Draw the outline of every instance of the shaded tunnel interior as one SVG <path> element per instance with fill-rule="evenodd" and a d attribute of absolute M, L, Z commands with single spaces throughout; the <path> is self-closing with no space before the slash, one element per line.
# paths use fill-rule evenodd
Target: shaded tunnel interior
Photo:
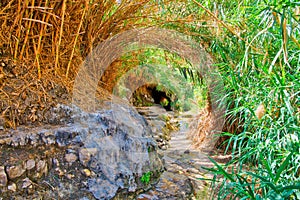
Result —
<path fill-rule="evenodd" d="M 163 107 L 168 111 L 174 110 L 174 104 L 176 100 L 175 95 L 175 94 L 171 92 L 166 89 L 162 88 L 157 85 L 153 84 L 148 84 L 142 86 L 135 90 L 133 94 L 130 99 L 130 101 L 133 105 L 138 107 L 145 106 L 151 106 L 155 104 L 159 104 Z"/>

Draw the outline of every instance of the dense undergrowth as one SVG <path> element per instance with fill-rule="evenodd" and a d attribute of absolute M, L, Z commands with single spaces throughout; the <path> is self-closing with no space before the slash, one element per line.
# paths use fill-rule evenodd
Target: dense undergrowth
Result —
<path fill-rule="evenodd" d="M 213 180 L 213 186 L 218 188 L 211 198 L 224 199 L 300 199 L 300 46 L 300 4 L 295 1 L 248 0 L 242 1 L 204 1 L 200 0 L 170 1 L 153 1 L 149 0 L 133 1 L 123 1 L 119 4 L 115 1 L 95 0 L 77 1 L 33 1 L 8 0 L 0 2 L 0 49 L 3 55 L 14 61 L 34 66 L 22 73 L 23 66 L 18 64 L 8 73 L 4 66 L 0 66 L 0 75 L 1 117 L 7 121 L 8 127 L 15 127 L 23 123 L 18 117 L 28 112 L 31 116 L 29 120 L 43 118 L 36 113 L 43 113 L 46 106 L 40 103 L 51 105 L 53 100 L 52 93 L 54 76 L 64 80 L 68 88 L 62 93 L 71 93 L 71 87 L 79 65 L 90 51 L 99 43 L 114 35 L 134 28 L 154 26 L 176 30 L 199 42 L 212 56 L 223 79 L 227 94 L 224 99 L 228 108 L 226 123 L 222 135 L 226 140 L 223 148 L 233 156 L 232 161 L 225 166 L 216 165 L 216 169 L 211 169 L 218 179 Z M 115 61 L 102 81 L 107 90 L 111 90 L 116 79 L 120 76 L 120 72 L 125 73 L 139 63 L 149 64 L 147 56 L 157 57 L 167 55 L 160 51 L 138 51 Z M 189 82 L 202 87 L 201 76 L 186 66 L 181 68 L 181 60 L 175 56 L 173 60 L 168 54 L 169 61 L 164 57 L 160 63 L 167 65 L 171 63 Z M 22 87 L 18 87 L 12 92 L 7 91 L 5 86 L 20 82 L 24 82 Z M 40 94 L 35 103 L 26 100 L 29 94 Z M 193 95 L 207 94 L 207 90 L 204 89 Z M 196 82 L 192 77 L 201 77 Z M 31 102 L 24 105 L 24 101 Z"/>
<path fill-rule="evenodd" d="M 212 11 L 209 13 L 218 17 L 217 21 L 219 32 L 213 35 L 210 41 L 210 49 L 218 62 L 217 64 L 223 77 L 227 92 L 228 108 L 228 114 L 227 126 L 238 127 L 236 132 L 223 132 L 229 138 L 224 144 L 227 150 L 232 152 L 233 158 L 231 163 L 222 167 L 216 163 L 216 169 L 212 169 L 213 173 L 222 177 L 221 182 L 214 180 L 220 187 L 214 198 L 224 199 L 300 199 L 300 84 L 300 44 L 299 3 L 291 1 L 252 1 L 234 2 L 224 1 L 220 3 L 207 3 L 206 8 Z M 204 9 L 202 4 L 198 9 Z"/>

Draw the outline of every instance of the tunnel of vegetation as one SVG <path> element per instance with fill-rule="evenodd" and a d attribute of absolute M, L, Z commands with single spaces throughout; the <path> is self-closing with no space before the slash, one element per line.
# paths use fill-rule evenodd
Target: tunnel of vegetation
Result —
<path fill-rule="evenodd" d="M 0 47 L 1 64 L 0 69 L 0 130 L 14 128 L 23 125 L 38 125 L 49 122 L 49 110 L 59 103 L 66 103 L 71 98 L 73 85 L 80 64 L 95 46 L 117 34 L 135 28 L 153 26 L 179 31 L 194 39 L 212 55 L 222 77 L 227 94 L 224 98 L 229 99 L 226 124 L 222 134 L 228 139 L 221 144 L 234 156 L 232 162 L 225 166 L 218 166 L 211 172 L 224 177 L 220 188 L 216 191 L 217 199 L 235 198 L 246 199 L 300 199 L 300 142 L 300 101 L 299 97 L 300 85 L 300 47 L 299 40 L 300 26 L 299 22 L 300 14 L 299 2 L 290 0 L 284 1 L 262 0 L 228 1 L 230 0 L 218 1 L 190 0 L 184 1 L 113 1 L 99 0 L 82 2 L 78 0 L 70 1 L 39 1 L 5 0 L 0 3 L 1 16 Z M 108 93 L 101 89 L 97 92 L 101 98 L 108 98 L 113 91 L 119 76 L 129 71 L 135 66 L 152 61 L 152 64 L 161 63 L 167 67 L 170 63 L 170 58 L 174 58 L 172 63 L 173 67 L 181 70 L 183 77 L 188 74 L 188 69 L 180 60 L 162 51 L 149 50 L 144 52 L 134 52 L 116 60 L 107 70 L 99 83 Z M 180 89 L 185 99 L 204 99 L 195 103 L 204 107 L 209 96 L 205 90 L 184 94 L 190 87 Z M 238 170 L 233 170 L 231 163 L 240 165 Z M 191 104 L 187 102 L 179 102 L 182 108 Z M 189 79 L 197 78 L 196 73 L 190 73 Z M 172 97 L 165 91 L 160 96 Z M 179 92 L 169 88 L 179 98 Z M 167 87 L 169 78 L 164 77 Z M 202 131 L 201 127 L 197 127 L 197 131 Z M 152 67 L 149 74 L 153 74 Z"/>
<path fill-rule="evenodd" d="M 167 111 L 176 110 L 176 100 L 177 102 L 176 94 L 172 93 L 172 91 L 168 91 L 167 89 L 159 87 L 157 84 L 148 84 L 143 86 L 142 86 L 135 90 L 130 99 L 130 101 L 133 105 L 138 107 L 143 106 L 152 106 L 155 104 L 159 104 L 164 107 Z"/>

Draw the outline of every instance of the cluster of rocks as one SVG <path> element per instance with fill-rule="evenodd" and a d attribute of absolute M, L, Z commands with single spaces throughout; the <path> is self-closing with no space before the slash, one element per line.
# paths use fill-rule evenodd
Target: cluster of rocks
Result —
<path fill-rule="evenodd" d="M 191 145 L 182 126 L 177 130 L 182 122 L 168 116 L 164 110 L 157 114 L 150 112 L 146 115 L 147 121 L 133 109 L 123 105 L 116 105 L 112 110 L 104 110 L 94 113 L 85 113 L 76 108 L 61 105 L 53 110 L 53 116 L 48 119 L 54 124 L 38 128 L 21 128 L 0 133 L 0 192 L 3 199 L 24 199 L 77 199 L 81 200 L 104 199 L 136 199 L 140 200 L 179 199 L 206 199 L 208 191 L 208 183 L 197 181 L 201 178 L 209 179 L 213 178 L 202 170 L 203 163 L 207 163 L 206 167 L 212 166 L 207 157 L 199 152 L 190 149 Z M 142 178 L 146 175 L 151 175 L 146 179 Z"/>
<path fill-rule="evenodd" d="M 154 133 L 154 138 L 156 141 L 160 150 L 166 150 L 170 147 L 170 143 L 171 137 L 172 132 L 180 130 L 179 129 L 179 124 L 177 120 L 168 115 L 164 117 L 163 120 L 165 122 L 163 128 L 162 126 L 161 131 Z M 151 125 L 151 122 L 150 123 Z"/>
<path fill-rule="evenodd" d="M 153 139 L 151 130 L 144 119 L 135 111 L 129 107 L 116 105 L 113 110 L 106 110 L 93 113 L 85 113 L 76 108 L 72 108 L 65 106 L 60 106 L 54 111 L 55 119 L 69 124 L 62 126 L 51 126 L 36 128 L 23 128 L 0 132 L 0 190 L 2 197 L 7 198 L 12 195 L 20 199 L 43 198 L 111 199 L 117 196 L 121 198 L 130 194 L 134 196 L 155 184 L 164 169 L 162 162 L 157 151 L 157 146 Z M 147 172 L 151 172 L 151 178 L 147 184 L 141 181 L 141 177 Z M 64 117 L 60 119 L 63 113 Z"/>
<path fill-rule="evenodd" d="M 213 179 L 213 175 L 201 167 L 213 167 L 213 165 L 205 154 L 196 150 L 191 147 L 191 141 L 187 139 L 187 135 L 184 131 L 180 130 L 180 131 L 172 135 L 172 139 L 170 143 L 170 147 L 166 150 L 161 152 L 163 155 L 162 159 L 166 170 L 161 176 L 158 183 L 148 191 L 141 194 L 136 198 L 139 200 L 145 200 L 176 199 L 188 199 L 192 200 L 201 199 L 210 199 L 210 185 L 209 181 L 201 180 L 199 179 L 207 179 L 205 180 Z"/>
<path fill-rule="evenodd" d="M 23 190 L 27 192 L 29 194 L 33 194 L 35 190 L 34 185 L 34 180 L 40 179 L 43 176 L 48 174 L 48 169 L 49 165 L 47 161 L 48 160 L 31 159 L 29 159 L 25 161 L 19 161 L 16 163 L 12 165 L 2 166 L 0 166 L 0 185 L 2 193 L 9 192 L 17 192 L 17 190 Z"/>

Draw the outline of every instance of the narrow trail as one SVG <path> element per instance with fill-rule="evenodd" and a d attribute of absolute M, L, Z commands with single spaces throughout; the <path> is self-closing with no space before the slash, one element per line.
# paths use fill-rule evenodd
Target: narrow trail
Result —
<path fill-rule="evenodd" d="M 173 112 L 168 112 L 167 114 L 176 119 L 180 125 L 179 130 L 171 132 L 171 136 L 166 149 L 160 149 L 159 152 L 163 159 L 166 170 L 161 177 L 155 188 L 145 193 L 140 195 L 137 199 L 179 199 L 209 199 L 210 193 L 209 189 L 210 185 L 209 181 L 202 179 L 212 179 L 214 176 L 202 167 L 213 167 L 213 163 L 209 159 L 207 153 L 202 152 L 194 147 L 191 140 L 187 137 L 190 130 L 188 126 L 192 116 L 188 115 L 183 115 L 175 116 Z M 166 111 L 158 105 L 151 107 L 147 107 L 137 108 L 140 113 L 144 115 L 150 125 L 153 129 L 155 134 L 161 130 L 161 128 L 156 126 L 161 126 L 162 122 L 160 115 L 165 115 Z"/>

